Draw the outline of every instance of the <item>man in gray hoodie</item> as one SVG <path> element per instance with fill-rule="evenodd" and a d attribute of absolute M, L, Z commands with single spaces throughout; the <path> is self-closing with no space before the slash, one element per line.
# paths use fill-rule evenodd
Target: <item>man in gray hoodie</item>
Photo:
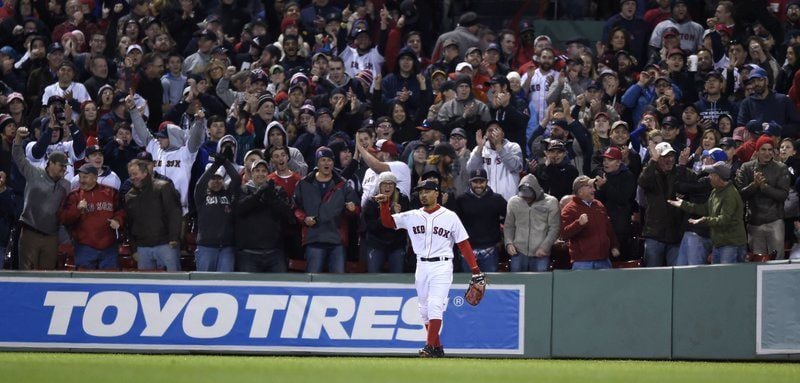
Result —
<path fill-rule="evenodd" d="M 19 242 L 20 270 L 42 269 L 47 270 L 53 270 L 57 267 L 58 226 L 57 212 L 63 199 L 69 190 L 70 184 L 64 177 L 68 162 L 66 154 L 62 152 L 55 152 L 51 153 L 44 169 L 32 165 L 26 158 L 24 152 L 24 141 L 29 133 L 27 128 L 21 127 L 17 129 L 16 136 L 12 149 L 12 155 L 14 162 L 26 180 L 23 211 L 20 219 L 22 226 Z"/>
<path fill-rule="evenodd" d="M 289 151 L 289 161 L 287 165 L 289 169 L 305 177 L 308 171 L 308 166 L 301 152 L 297 148 L 289 146 L 288 141 L 288 137 L 285 129 L 281 123 L 276 121 L 273 121 L 268 124 L 264 138 L 263 144 L 265 149 L 265 153 L 269 153 L 271 146 L 287 147 Z M 274 167 L 270 166 L 270 172 L 275 171 Z"/>
<path fill-rule="evenodd" d="M 520 181 L 517 195 L 510 198 L 508 202 L 504 228 L 506 250 L 511 257 L 511 272 L 532 271 L 547 271 L 550 264 L 550 250 L 560 231 L 560 211 L 558 202 L 556 198 L 544 193 L 535 176 L 528 174 Z"/>

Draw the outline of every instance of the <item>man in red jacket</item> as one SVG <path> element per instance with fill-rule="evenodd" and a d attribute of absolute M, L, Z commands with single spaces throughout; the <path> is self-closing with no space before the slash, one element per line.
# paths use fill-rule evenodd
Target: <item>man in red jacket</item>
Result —
<path fill-rule="evenodd" d="M 75 244 L 75 266 L 79 269 L 118 269 L 117 241 L 118 237 L 118 231 L 123 222 L 124 212 L 120 205 L 116 189 L 97 183 L 98 169 L 90 164 L 85 164 L 78 169 L 79 177 L 79 187 L 68 194 L 64 200 L 58 214 L 59 221 L 68 228 Z"/>
<path fill-rule="evenodd" d="M 574 197 L 561 211 L 562 229 L 561 237 L 568 241 L 568 246 L 573 270 L 601 269 L 612 268 L 608 257 L 609 251 L 614 258 L 619 256 L 619 245 L 609 217 L 603 204 L 594 198 L 595 188 L 592 179 L 586 176 L 578 176 L 573 183 Z"/>

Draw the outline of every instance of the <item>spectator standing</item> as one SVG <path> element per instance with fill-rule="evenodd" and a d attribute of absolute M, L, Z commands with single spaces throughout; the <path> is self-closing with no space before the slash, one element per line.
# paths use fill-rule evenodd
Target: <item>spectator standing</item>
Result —
<path fill-rule="evenodd" d="M 721 161 L 713 164 L 703 166 L 702 170 L 709 175 L 709 179 L 713 189 L 707 202 L 694 204 L 680 199 L 670 200 L 670 204 L 688 212 L 702 216 L 695 219 L 689 219 L 689 223 L 693 225 L 708 225 L 710 229 L 712 246 L 712 264 L 742 262 L 746 254 L 747 235 L 744 222 L 744 204 L 737 190 L 731 181 L 732 173 L 730 165 Z"/>
<path fill-rule="evenodd" d="M 783 137 L 794 137 L 797 132 L 797 127 L 800 122 L 800 114 L 794 104 L 786 95 L 774 92 L 770 87 L 766 72 L 758 66 L 754 66 L 751 70 L 746 82 L 747 86 L 752 86 L 752 93 L 740 103 L 737 121 L 739 126 L 745 126 L 750 121 L 754 119 L 760 121 L 776 123 L 782 127 L 781 133 Z M 747 161 L 750 159 L 744 158 L 743 161 Z"/>
<path fill-rule="evenodd" d="M 124 211 L 120 205 L 117 189 L 98 183 L 99 169 L 91 163 L 86 163 L 78 169 L 78 187 L 66 196 L 58 213 L 59 222 L 68 228 L 75 245 L 75 267 L 79 269 L 95 269 L 114 270 L 118 269 L 118 248 L 119 230 L 124 221 Z"/>
<path fill-rule="evenodd" d="M 473 150 L 466 168 L 471 172 L 480 168 L 486 170 L 490 188 L 507 200 L 516 194 L 519 181 L 519 174 L 523 168 L 522 152 L 519 145 L 506 139 L 500 122 L 493 121 L 488 124 L 485 136 L 482 131 L 476 131 L 476 146 Z"/>
<path fill-rule="evenodd" d="M 625 260 L 633 259 L 630 242 L 632 238 L 631 221 L 632 214 L 636 209 L 635 197 L 636 191 L 636 178 L 624 163 L 622 151 L 618 148 L 611 146 L 602 155 L 603 161 L 602 172 L 594 180 L 594 185 L 597 189 L 595 197 L 603 203 L 607 210 L 611 223 L 620 246 L 621 258 Z"/>
<path fill-rule="evenodd" d="M 470 172 L 470 187 L 469 191 L 456 199 L 456 212 L 461 219 L 474 247 L 475 258 L 481 270 L 485 272 L 494 272 L 498 270 L 499 254 L 499 247 L 503 242 L 503 233 L 501 229 L 501 225 L 505 219 L 507 207 L 507 203 L 504 197 L 494 192 L 488 184 L 486 169 L 479 168 Z M 466 262 L 462 257 L 462 270 L 470 270 Z"/>
<path fill-rule="evenodd" d="M 133 96 L 128 96 L 125 101 L 133 122 L 133 133 L 135 142 L 151 154 L 155 162 L 155 167 L 159 173 L 168 177 L 172 180 L 179 193 L 180 201 L 184 214 L 188 212 L 189 188 L 192 167 L 203 140 L 206 126 L 205 115 L 202 109 L 198 109 L 194 117 L 194 123 L 188 133 L 176 125 L 166 122 L 164 127 L 155 136 L 148 130 L 140 113 L 133 103 Z"/>
<path fill-rule="evenodd" d="M 235 263 L 237 271 L 252 272 L 283 272 L 287 271 L 286 256 L 280 245 L 284 227 L 294 219 L 289 198 L 286 194 L 278 191 L 274 182 L 268 180 L 269 166 L 267 162 L 262 159 L 256 159 L 250 166 L 250 179 L 242 188 L 241 197 L 235 205 L 235 241 L 237 250 Z"/>
<path fill-rule="evenodd" d="M 676 166 L 676 152 L 669 143 L 664 142 L 657 144 L 650 142 L 648 151 L 650 158 L 639 177 L 638 184 L 643 191 L 646 199 L 645 209 L 646 215 L 642 235 L 645 239 L 645 265 L 649 267 L 672 266 L 676 263 L 683 233 L 683 224 L 686 214 L 670 206 L 667 201 L 675 198 L 678 182 L 692 182 L 696 178 L 694 174 L 684 166 Z"/>
<path fill-rule="evenodd" d="M 545 159 L 544 164 L 538 164 L 534 159 L 529 164 L 529 169 L 540 183 L 543 191 L 559 200 L 564 196 L 571 194 L 572 189 L 571 184 L 579 175 L 577 168 L 566 160 L 566 148 L 563 142 L 559 140 L 551 139 L 545 151 Z"/>
<path fill-rule="evenodd" d="M 522 178 L 519 184 L 518 194 L 510 198 L 507 205 L 504 227 L 504 238 L 505 248 L 511 259 L 511 272 L 538 271 L 547 271 L 549 267 L 551 249 L 558 236 L 560 228 L 560 211 L 557 198 L 545 193 L 534 176 L 530 174 Z"/>
<path fill-rule="evenodd" d="M 746 216 L 748 239 L 751 252 L 758 254 L 777 254 L 778 259 L 784 259 L 784 246 L 785 230 L 783 222 L 784 202 L 788 197 L 790 185 L 790 176 L 786 165 L 774 160 L 774 154 L 775 142 L 770 136 L 761 136 L 756 142 L 756 148 L 755 159 L 743 164 L 736 175 L 735 183 L 743 200 L 747 204 Z"/>
<path fill-rule="evenodd" d="M 388 262 L 388 272 L 393 273 L 403 273 L 407 243 L 405 230 L 394 230 L 384 227 L 380 221 L 380 207 L 373 197 L 366 202 L 362 215 L 366 225 L 366 244 L 368 248 L 367 268 L 369 273 L 380 273 L 383 269 L 384 263 Z M 401 193 L 397 187 L 397 177 L 390 171 L 379 173 L 377 181 L 378 186 L 373 196 L 381 194 L 389 197 L 391 214 L 398 214 L 410 209 L 409 197 Z"/>
<path fill-rule="evenodd" d="M 397 160 L 397 146 L 391 141 L 383 140 L 379 140 L 376 143 L 377 154 L 373 155 L 370 150 L 362 145 L 356 145 L 356 149 L 359 157 L 364 161 L 369 168 L 365 172 L 362 183 L 363 192 L 360 206 L 365 206 L 367 201 L 375 194 L 374 191 L 377 187 L 377 177 L 380 173 L 388 171 L 392 172 L 397 178 L 397 186 L 402 194 L 407 195 L 411 190 L 411 171 L 407 164 Z"/>
<path fill-rule="evenodd" d="M 573 189 L 574 195 L 562 210 L 561 217 L 563 230 L 561 236 L 567 241 L 573 270 L 598 269 L 604 269 L 611 268 L 609 253 L 615 258 L 620 255 L 618 242 L 604 205 L 599 201 L 594 199 L 595 189 L 592 179 L 586 176 L 580 176 L 573 182 Z"/>
<path fill-rule="evenodd" d="M 307 264 L 306 272 L 313 273 L 322 272 L 327 262 L 327 270 L 332 273 L 343 273 L 345 264 L 345 250 L 347 229 L 345 215 L 356 216 L 361 212 L 357 195 L 339 174 L 333 171 L 333 153 L 328 147 L 321 147 L 316 151 L 317 169 L 300 181 L 295 192 L 295 216 L 303 226 L 303 242 Z"/>
<path fill-rule="evenodd" d="M 8 248 L 9 240 L 12 228 L 15 224 L 17 220 L 17 198 L 15 193 L 7 184 L 8 177 L 5 171 L 0 170 L 0 271 L 4 266 L 5 258 Z"/>
<path fill-rule="evenodd" d="M 17 131 L 12 151 L 12 155 L 14 162 L 26 180 L 23 211 L 20 219 L 22 226 L 19 242 L 20 270 L 32 270 L 36 269 L 53 270 L 57 265 L 58 227 L 57 213 L 61 202 L 69 189 L 69 182 L 64 177 L 67 164 L 67 156 L 61 152 L 54 152 L 50 154 L 44 169 L 34 165 L 27 160 L 23 152 L 23 142 L 29 133 L 27 128 L 19 127 Z"/>
<path fill-rule="evenodd" d="M 132 186 L 124 197 L 129 233 L 128 237 L 137 248 L 138 258 L 138 269 L 143 270 L 151 270 L 164 267 L 168 271 L 180 271 L 179 252 L 182 214 L 179 195 L 171 183 L 154 177 L 147 161 L 137 159 L 130 162 L 128 169 Z"/>
<path fill-rule="evenodd" d="M 234 213 L 233 209 L 241 189 L 241 179 L 235 166 L 224 153 L 211 153 L 213 161 L 200 178 L 194 190 L 195 208 L 197 212 L 197 246 L 195 257 L 197 271 L 209 271 L 230 272 L 234 270 L 235 249 L 234 244 Z M 224 181 L 226 177 L 230 177 L 230 183 L 226 186 Z M 229 149 L 228 155 L 233 156 L 233 151 Z"/>

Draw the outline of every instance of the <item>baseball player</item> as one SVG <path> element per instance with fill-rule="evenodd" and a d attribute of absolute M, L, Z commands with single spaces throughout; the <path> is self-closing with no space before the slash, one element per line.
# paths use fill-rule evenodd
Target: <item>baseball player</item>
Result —
<path fill-rule="evenodd" d="M 444 351 L 439 338 L 443 315 L 447 305 L 449 288 L 452 282 L 453 264 L 453 245 L 456 243 L 472 271 L 472 279 L 474 283 L 482 282 L 485 277 L 477 265 L 474 254 L 468 239 L 467 231 L 456 214 L 438 204 L 439 185 L 432 181 L 426 181 L 417 187 L 422 208 L 391 215 L 388 196 L 380 193 L 373 198 L 380 204 L 380 214 L 381 222 L 385 227 L 397 230 L 405 229 L 410 237 L 413 249 L 417 257 L 415 284 L 418 297 L 419 310 L 427 331 L 427 343 L 419 352 L 420 357 L 444 357 Z"/>

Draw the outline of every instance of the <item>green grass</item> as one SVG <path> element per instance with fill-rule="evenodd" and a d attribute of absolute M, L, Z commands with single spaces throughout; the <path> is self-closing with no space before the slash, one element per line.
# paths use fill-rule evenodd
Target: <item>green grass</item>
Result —
<path fill-rule="evenodd" d="M 517 360 L 450 358 L 442 359 L 347 357 L 284 357 L 104 354 L 30 353 L 0 353 L 0 382 L 79 382 L 83 383 L 100 382 L 120 383 L 131 382 L 199 383 L 204 382 L 345 382 L 400 382 L 404 383 L 443 382 L 643 382 L 770 382 L 797 382 L 800 377 L 800 363 L 723 363 L 584 360 Z"/>

